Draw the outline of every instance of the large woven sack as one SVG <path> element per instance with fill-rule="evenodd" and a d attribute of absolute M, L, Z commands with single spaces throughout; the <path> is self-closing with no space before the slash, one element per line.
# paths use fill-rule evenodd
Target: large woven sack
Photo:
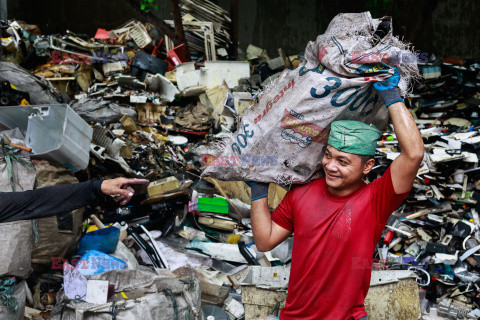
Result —
<path fill-rule="evenodd" d="M 294 70 L 286 70 L 270 85 L 258 95 L 258 102 L 250 107 L 241 118 L 236 132 L 219 144 L 213 154 L 202 156 L 203 163 L 207 167 L 202 175 L 224 180 L 249 180 L 265 182 L 273 182 L 283 185 L 308 182 L 320 176 L 322 149 L 328 139 L 329 127 L 332 121 L 343 119 L 357 120 L 383 128 L 387 122 L 387 111 L 372 86 L 373 82 L 393 75 L 394 71 L 390 66 L 396 66 L 399 70 L 402 78 L 399 85 L 401 94 L 406 95 L 409 80 L 418 73 L 415 54 L 389 31 L 378 43 L 374 44 L 374 34 L 382 19 L 372 19 L 369 12 L 359 13 L 339 14 L 333 19 L 325 32 L 307 45 L 305 52 L 305 62 Z M 401 59 L 407 57 L 407 62 Z"/>
<path fill-rule="evenodd" d="M 0 277 L 7 276 L 15 276 L 21 278 L 26 278 L 31 271 L 32 224 L 32 220 L 21 220 L 17 221 L 0 223 L 0 257 Z M 35 170 L 33 166 L 25 165 L 14 160 L 12 164 L 13 184 L 16 191 L 24 191 L 33 189 L 35 182 Z M 12 182 L 8 175 L 7 165 L 4 158 L 0 156 L 0 192 L 12 192 Z"/>
<path fill-rule="evenodd" d="M 194 278 L 184 279 L 175 278 L 168 270 L 159 270 L 165 275 L 159 275 L 149 272 L 137 270 L 120 270 L 118 271 L 111 271 L 87 277 L 92 280 L 108 280 L 115 288 L 115 292 L 119 296 L 122 291 L 130 298 L 116 302 L 111 302 L 101 305 L 69 300 L 65 297 L 62 288 L 57 297 L 57 304 L 51 313 L 51 320 L 111 320 L 114 312 L 114 319 L 123 320 L 139 319 L 144 320 L 169 320 L 173 319 L 182 320 L 203 320 L 201 309 L 201 292 L 199 280 Z"/>
<path fill-rule="evenodd" d="M 7 276 L 15 276 L 21 278 L 26 278 L 32 270 L 31 265 L 32 230 L 32 220 L 21 220 L 12 222 L 0 223 L 0 277 Z"/>
<path fill-rule="evenodd" d="M 19 192 L 22 191 L 33 190 L 35 183 L 36 173 L 33 164 L 26 165 L 17 161 L 12 161 L 12 168 L 13 182 L 10 178 L 8 174 L 8 167 L 4 157 L 0 154 L 0 192 L 10 192 L 15 191 Z M 28 161 L 25 158 L 24 161 Z"/>
<path fill-rule="evenodd" d="M 56 259 L 65 258 L 70 253 L 74 251 L 76 245 L 82 234 L 82 224 L 84 208 L 83 208 L 55 216 L 37 219 L 37 229 L 39 237 L 38 242 L 33 244 L 32 253 L 32 263 L 39 264 L 52 264 L 52 259 Z M 62 166 L 52 164 L 47 161 L 34 161 L 37 174 L 37 188 L 52 186 L 79 183 L 73 173 Z"/>
<path fill-rule="evenodd" d="M 4 304 L 0 302 L 0 319 L 5 320 L 22 320 L 24 319 L 26 296 L 27 293 L 26 288 L 26 284 L 25 279 L 15 286 L 11 295 L 17 302 L 17 310 L 9 310 Z"/>

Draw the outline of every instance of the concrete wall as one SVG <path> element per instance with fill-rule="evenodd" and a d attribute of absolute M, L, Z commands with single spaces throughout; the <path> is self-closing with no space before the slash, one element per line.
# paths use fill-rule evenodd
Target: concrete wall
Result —
<path fill-rule="evenodd" d="M 465 59 L 467 58 L 480 59 L 480 1 L 462 0 L 441 0 L 438 4 L 432 14 L 432 19 L 419 34 L 419 36 L 416 40 L 416 46 L 427 52 L 432 52 L 441 56 L 453 56 Z"/>
<path fill-rule="evenodd" d="M 277 57 L 277 48 L 282 48 L 286 54 L 294 54 L 303 52 L 308 42 L 316 39 L 317 35 L 322 34 L 333 17 L 340 12 L 359 12 L 364 11 L 364 1 L 324 1 L 308 0 L 296 1 L 274 0 L 239 0 L 239 33 L 240 49 L 245 50 L 250 43 L 268 50 L 270 57 Z M 228 8 L 230 4 L 229 0 L 218 1 L 223 7 Z"/>
<path fill-rule="evenodd" d="M 325 30 L 333 16 L 340 12 L 364 12 L 369 1 L 364 0 L 350 1 L 327 1 L 305 0 L 300 1 L 274 0 L 239 0 L 239 33 L 240 49 L 244 51 L 249 43 L 266 48 L 272 58 L 276 56 L 277 48 L 283 48 L 287 54 L 295 54 L 303 51 L 307 43 Z M 123 0 L 8 0 L 9 16 L 39 25 L 44 33 L 62 33 L 66 30 L 93 35 L 99 26 L 108 29 L 118 26 L 136 15 Z M 463 58 L 480 58 L 480 2 L 465 0 L 439 0 L 424 27 L 418 30 L 414 43 L 417 50 L 436 54 L 440 56 L 455 56 Z M 420 9 L 420 3 L 428 2 L 418 0 L 419 5 L 413 5 L 404 24 L 407 31 L 414 29 L 420 16 L 426 13 Z M 155 0 L 159 7 L 155 14 L 163 19 L 172 19 L 170 1 L 166 0 Z M 402 15 L 401 6 L 403 0 L 395 3 L 394 17 Z M 231 0 L 217 0 L 217 3 L 229 11 Z M 405 33 L 405 30 L 394 30 L 398 33 Z"/>

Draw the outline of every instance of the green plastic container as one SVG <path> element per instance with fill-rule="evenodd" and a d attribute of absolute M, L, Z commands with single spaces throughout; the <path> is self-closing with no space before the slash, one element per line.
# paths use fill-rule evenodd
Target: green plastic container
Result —
<path fill-rule="evenodd" d="M 200 197 L 198 200 L 198 211 L 205 212 L 228 214 L 228 202 L 226 199 L 222 198 L 216 198 Z"/>

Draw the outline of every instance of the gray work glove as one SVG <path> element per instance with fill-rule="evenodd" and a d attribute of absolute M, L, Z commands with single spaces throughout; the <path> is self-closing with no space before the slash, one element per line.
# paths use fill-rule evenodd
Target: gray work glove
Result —
<path fill-rule="evenodd" d="M 252 181 L 246 181 L 245 183 L 251 187 L 251 201 L 259 199 L 266 197 L 268 197 L 268 189 L 269 185 L 268 183 L 264 183 Z"/>
<path fill-rule="evenodd" d="M 396 67 L 392 67 L 394 70 L 394 75 L 389 77 L 385 80 L 373 83 L 373 86 L 385 104 L 387 108 L 392 104 L 398 102 L 404 102 L 400 95 L 398 91 L 398 84 L 400 80 L 400 73 Z"/>

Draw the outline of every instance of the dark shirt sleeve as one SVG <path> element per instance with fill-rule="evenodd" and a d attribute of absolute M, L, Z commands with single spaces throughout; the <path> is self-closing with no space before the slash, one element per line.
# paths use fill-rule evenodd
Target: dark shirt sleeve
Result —
<path fill-rule="evenodd" d="M 34 219 L 52 216 L 62 213 L 71 211 L 85 206 L 94 202 L 94 200 L 103 196 L 100 186 L 103 180 L 94 179 L 89 181 L 75 184 L 48 187 L 22 192 L 0 192 L 0 222 L 5 222 Z"/>

